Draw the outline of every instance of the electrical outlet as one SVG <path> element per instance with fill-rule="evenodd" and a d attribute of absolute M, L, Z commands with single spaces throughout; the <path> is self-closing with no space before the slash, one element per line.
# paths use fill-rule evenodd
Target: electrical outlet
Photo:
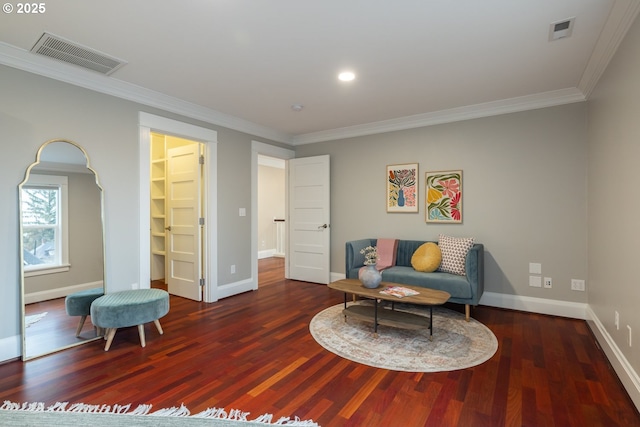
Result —
<path fill-rule="evenodd" d="M 619 330 L 619 315 L 618 311 L 615 311 L 615 315 L 614 322 L 616 329 L 617 330 Z"/>
<path fill-rule="evenodd" d="M 632 330 L 630 326 L 628 325 L 627 324 L 628 332 L 628 341 L 629 347 L 632 347 Z"/>
<path fill-rule="evenodd" d="M 231 274 L 235 274 L 236 272 L 236 267 L 235 265 L 231 265 L 230 268 L 230 272 Z"/>
<path fill-rule="evenodd" d="M 536 287 L 541 287 L 542 285 L 541 277 L 539 276 L 529 276 L 529 286 Z"/>
<path fill-rule="evenodd" d="M 571 289 L 577 291 L 585 291 L 585 281 L 580 279 L 571 279 Z"/>
<path fill-rule="evenodd" d="M 544 288 L 548 288 L 548 289 L 552 288 L 552 278 L 548 277 L 545 277 L 544 280 Z"/>
<path fill-rule="evenodd" d="M 532 274 L 541 274 L 541 264 L 539 263 L 529 263 L 529 273 Z"/>

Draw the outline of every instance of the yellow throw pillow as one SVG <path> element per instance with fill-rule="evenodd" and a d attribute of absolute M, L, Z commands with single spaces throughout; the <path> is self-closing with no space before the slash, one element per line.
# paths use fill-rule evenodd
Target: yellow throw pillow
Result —
<path fill-rule="evenodd" d="M 421 245 L 413 254 L 411 260 L 411 264 L 416 271 L 425 272 L 433 272 L 439 268 L 442 258 L 442 254 L 438 245 L 432 242 L 428 242 Z"/>

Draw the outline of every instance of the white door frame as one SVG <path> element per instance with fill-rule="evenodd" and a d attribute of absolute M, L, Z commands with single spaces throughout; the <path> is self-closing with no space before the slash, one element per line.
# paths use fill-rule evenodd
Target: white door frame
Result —
<path fill-rule="evenodd" d="M 258 289 L 258 207 L 258 155 L 262 155 L 287 160 L 295 158 L 295 151 L 275 146 L 253 140 L 252 145 L 251 174 L 251 259 L 253 283 L 253 290 Z M 285 223 L 288 223 L 288 178 L 285 178 Z M 285 243 L 285 277 L 289 277 L 288 270 L 288 245 Z M 286 171 L 289 166 L 285 166 Z"/>
<path fill-rule="evenodd" d="M 205 302 L 214 302 L 218 300 L 217 233 L 217 132 L 212 130 L 143 112 L 139 112 L 139 210 L 140 214 L 139 221 L 139 250 L 140 257 L 139 286 L 147 289 L 150 285 L 150 191 L 150 131 L 184 138 L 205 144 L 205 164 L 203 182 L 205 198 L 204 212 L 206 233 L 203 245 L 205 284 L 203 291 L 203 298 Z"/>

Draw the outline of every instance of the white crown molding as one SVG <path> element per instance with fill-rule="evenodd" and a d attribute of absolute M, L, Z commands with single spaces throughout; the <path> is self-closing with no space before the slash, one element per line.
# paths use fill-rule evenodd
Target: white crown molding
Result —
<path fill-rule="evenodd" d="M 585 101 L 584 95 L 576 88 L 571 88 L 553 91 L 467 106 L 434 112 L 416 115 L 324 131 L 293 136 L 293 145 L 299 145 L 332 140 L 370 135 L 375 134 L 416 128 L 492 116 Z"/>
<path fill-rule="evenodd" d="M 173 97 L 110 77 L 88 71 L 45 57 L 41 57 L 0 41 L 0 64 L 32 73 L 102 93 L 199 120 L 205 122 L 279 142 L 291 144 L 291 136 L 257 124 Z"/>
<path fill-rule="evenodd" d="M 640 0 L 615 0 L 606 23 L 577 87 L 506 99 L 417 115 L 292 136 L 252 122 L 119 80 L 87 71 L 44 57 L 40 57 L 0 41 L 0 64 L 54 79 L 99 92 L 178 114 L 205 122 L 294 146 L 298 145 L 384 133 L 492 116 L 585 101 L 592 92 L 640 10 Z"/>
<path fill-rule="evenodd" d="M 579 83 L 578 87 L 583 94 L 588 98 L 599 80 L 640 11 L 640 1 L 636 0 L 616 0 L 613 5 L 606 23 L 602 31 Z"/>

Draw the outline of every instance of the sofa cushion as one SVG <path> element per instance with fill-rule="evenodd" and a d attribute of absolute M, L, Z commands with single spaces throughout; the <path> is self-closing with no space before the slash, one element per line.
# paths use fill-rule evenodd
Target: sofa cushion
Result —
<path fill-rule="evenodd" d="M 438 246 L 440 247 L 442 254 L 442 260 L 438 271 L 459 275 L 465 275 L 465 262 L 467 253 L 474 243 L 474 238 L 457 238 L 439 234 Z"/>
<path fill-rule="evenodd" d="M 411 267 L 395 266 L 381 272 L 383 281 L 418 286 L 426 288 L 445 291 L 449 293 L 452 298 L 465 299 L 472 298 L 472 291 L 471 286 L 464 276 L 459 276 L 437 271 L 430 273 L 425 273 L 416 271 Z"/>
<path fill-rule="evenodd" d="M 416 271 L 423 272 L 434 272 L 440 265 L 442 258 L 442 254 L 438 245 L 432 242 L 427 242 L 420 246 L 414 253 L 411 259 L 411 265 Z"/>

